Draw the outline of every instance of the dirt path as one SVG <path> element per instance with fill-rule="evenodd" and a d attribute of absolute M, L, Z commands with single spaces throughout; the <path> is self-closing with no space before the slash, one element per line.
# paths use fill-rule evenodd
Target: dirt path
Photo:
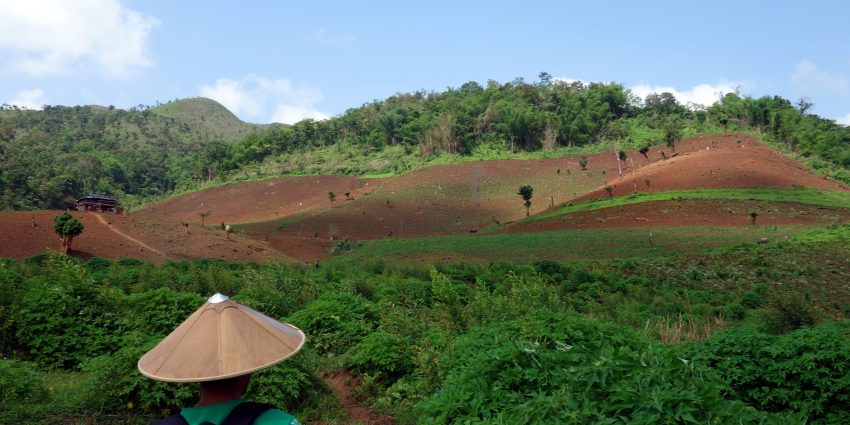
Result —
<path fill-rule="evenodd" d="M 373 412 L 359 403 L 352 393 L 353 389 L 360 385 L 359 379 L 346 371 L 344 371 L 331 376 L 325 376 L 323 379 L 340 400 L 349 417 L 350 423 L 368 425 L 394 425 L 397 423 L 392 417 L 379 415 Z"/>
<path fill-rule="evenodd" d="M 92 215 L 94 215 L 101 223 L 112 231 L 125 239 L 137 244 L 144 248 L 148 250 L 156 253 L 163 256 L 166 256 L 166 254 L 148 245 L 143 242 L 128 235 L 111 225 L 108 221 L 104 219 L 102 215 L 96 213 Z"/>

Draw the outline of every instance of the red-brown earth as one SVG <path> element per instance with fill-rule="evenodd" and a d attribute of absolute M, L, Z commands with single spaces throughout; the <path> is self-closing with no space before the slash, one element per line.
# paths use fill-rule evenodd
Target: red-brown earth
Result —
<path fill-rule="evenodd" d="M 850 223 L 850 210 L 786 202 L 778 202 L 692 199 L 687 200 L 655 201 L 607 208 L 599 210 L 576 212 L 537 221 L 518 223 L 496 233 L 519 233 L 567 229 L 678 226 L 743 226 L 752 225 L 750 211 L 757 211 L 756 224 L 762 226 L 801 224 L 822 225 Z"/>
<path fill-rule="evenodd" d="M 356 240 L 380 238 L 464 234 L 523 219 L 526 212 L 516 189 L 526 183 L 535 187 L 530 213 L 535 214 L 562 203 L 609 196 L 604 188 L 611 185 L 614 197 L 629 194 L 636 189 L 642 192 L 710 188 L 779 188 L 808 187 L 828 190 L 849 191 L 847 186 L 808 172 L 803 164 L 783 156 L 748 136 L 733 134 L 693 137 L 677 143 L 675 155 L 665 146 L 651 148 L 646 159 L 636 151 L 627 152 L 628 161 L 618 162 L 613 152 L 589 155 L 586 171 L 578 165 L 579 156 L 554 159 L 481 161 L 431 167 L 384 179 L 365 179 L 348 176 L 299 176 L 221 186 L 171 198 L 125 216 L 103 214 L 104 223 L 93 213 L 78 213 L 87 229 L 74 242 L 75 256 L 130 257 L 157 262 L 174 259 L 216 258 L 237 261 L 315 261 L 326 257 L 334 240 L 345 237 Z M 696 201 L 683 205 L 672 203 L 648 203 L 573 214 L 539 222 L 510 227 L 505 231 L 532 231 L 564 228 L 675 225 L 748 225 L 749 204 L 736 206 L 728 201 Z M 6 231 L 0 238 L 0 257 L 20 258 L 59 247 L 59 240 L 52 230 L 52 220 L 59 211 L 9 212 L 0 214 L 0 222 Z M 761 203 L 766 210 L 758 216 L 760 224 L 804 224 L 848 221 L 846 211 L 787 204 Z M 221 222 L 237 225 L 244 234 L 234 234 L 230 242 L 218 226 Z M 328 198 L 328 191 L 338 194 L 333 205 Z M 39 226 L 33 229 L 29 220 L 35 215 Z M 201 227 L 201 213 L 209 213 Z M 190 234 L 186 234 L 184 223 L 188 223 Z M 662 159 L 662 149 L 670 159 Z M 741 213 L 728 213 L 729 207 Z"/>
<path fill-rule="evenodd" d="M 157 263 L 169 260 L 186 260 L 207 258 L 246 262 L 295 261 L 263 241 L 254 240 L 238 234 L 231 234 L 229 241 L 224 231 L 218 228 L 189 225 L 189 234 L 179 222 L 153 220 L 133 215 L 122 215 L 75 212 L 71 213 L 85 225 L 83 233 L 72 240 L 72 255 L 85 259 L 94 256 L 112 259 L 130 257 Z M 50 250 L 59 251 L 61 244 L 52 227 L 53 219 L 63 211 L 37 211 L 33 212 L 10 212 L 0 213 L 0 225 L 5 230 L 0 237 L 0 257 L 18 259 Z M 37 226 L 32 226 L 33 216 Z"/>

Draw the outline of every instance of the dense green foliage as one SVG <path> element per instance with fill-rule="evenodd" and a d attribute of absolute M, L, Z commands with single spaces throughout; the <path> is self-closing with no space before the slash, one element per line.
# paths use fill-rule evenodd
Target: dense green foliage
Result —
<path fill-rule="evenodd" d="M 205 155 L 235 139 L 236 135 L 245 133 L 245 125 L 234 118 L 228 122 L 220 111 L 205 104 L 210 103 L 232 116 L 227 110 L 211 101 L 198 100 L 175 102 L 153 108 L 142 106 L 126 110 L 86 106 L 46 106 L 40 111 L 15 108 L 4 106 L 0 113 L 0 209 L 29 209 L 64 208 L 78 197 L 90 193 L 109 193 L 123 198 L 127 195 L 147 197 L 169 193 L 179 186 L 213 177 L 192 155 L 205 145 Z M 196 103 L 209 107 L 194 114 L 179 114 L 187 107 Z M 215 119 L 227 124 L 227 131 L 218 128 Z M 198 114 L 204 114 L 202 123 L 195 119 Z M 204 116 L 209 116 L 210 124 L 206 123 Z"/>
<path fill-rule="evenodd" d="M 0 299 L 2 355 L 15 360 L 0 362 L 1 387 L 0 421 L 23 418 L 23 423 L 60 423 L 63 417 L 92 416 L 104 423 L 143 423 L 197 398 L 194 386 L 159 383 L 143 377 L 135 370 L 137 358 L 198 307 L 206 296 L 220 290 L 265 313 L 300 326 L 308 334 L 308 344 L 302 352 L 277 367 L 256 374 L 249 396 L 279 405 L 306 420 L 321 419 L 327 423 L 347 423 L 338 414 L 326 413 L 338 408 L 317 375 L 347 367 L 364 383 L 357 391 L 376 410 L 391 414 L 404 423 L 708 423 L 844 423 L 847 419 L 848 324 L 850 297 L 850 250 L 845 227 L 835 226 L 810 234 L 812 242 L 750 243 L 703 255 L 632 258 L 566 263 L 543 259 L 530 264 L 439 264 L 427 266 L 393 265 L 378 258 L 350 263 L 342 256 L 324 261 L 319 269 L 304 266 L 236 264 L 217 261 L 177 262 L 154 265 L 132 260 L 112 261 L 96 258 L 83 262 L 54 253 L 20 261 L 0 260 L 0 285 L 11 297 Z"/>
<path fill-rule="evenodd" d="M 781 422 L 781 418 L 770 418 L 741 403 L 723 399 L 719 382 L 705 375 L 706 369 L 664 347 L 618 327 L 556 314 L 506 322 L 477 329 L 459 338 L 448 356 L 452 363 L 444 384 L 436 394 L 419 404 L 425 424 L 465 423 L 472 424 L 504 423 L 629 424 L 679 423 L 707 424 Z"/>
<path fill-rule="evenodd" d="M 798 330 L 782 336 L 775 336 L 748 329 L 723 332 L 703 343 L 693 347 L 693 353 L 706 361 L 719 376 L 726 382 L 728 390 L 734 397 L 762 410 L 778 412 L 791 411 L 803 413 L 813 420 L 818 419 L 823 423 L 838 424 L 850 423 L 850 413 L 847 408 L 850 402 L 850 329 L 846 322 Z"/>
<path fill-rule="evenodd" d="M 543 73 L 539 82 L 529 83 L 520 78 L 504 84 L 489 80 L 485 87 L 473 81 L 442 92 L 401 93 L 351 109 L 337 117 L 321 121 L 305 120 L 290 126 L 277 125 L 258 127 L 248 134 L 245 124 L 199 100 L 173 102 L 150 109 L 142 107 L 126 111 L 109 108 L 49 106 L 40 111 L 5 108 L 0 114 L 0 209 L 62 208 L 74 198 L 90 192 L 111 193 L 128 200 L 156 197 L 194 188 L 205 182 L 300 173 L 382 174 L 403 172 L 425 164 L 474 159 L 506 158 L 538 151 L 579 153 L 610 148 L 610 142 L 617 142 L 620 148 L 637 149 L 649 145 L 667 144 L 672 150 L 682 136 L 729 130 L 749 132 L 787 152 L 794 152 L 834 178 L 850 182 L 850 128 L 810 114 L 779 97 L 750 98 L 731 93 L 709 108 L 683 106 L 669 93 L 648 95 L 646 99 L 637 98 L 619 84 L 564 82 L 550 79 Z M 244 134 L 237 143 L 227 143 Z"/>
<path fill-rule="evenodd" d="M 777 97 L 750 98 L 731 93 L 709 108 L 682 105 L 669 93 L 648 95 L 646 99 L 637 98 L 619 84 L 563 82 L 542 77 L 536 84 L 519 79 L 503 84 L 489 80 L 485 88 L 473 81 L 442 92 L 402 93 L 349 110 L 339 117 L 319 122 L 308 120 L 286 127 L 275 127 L 253 134 L 234 146 L 215 166 L 225 170 L 241 169 L 242 176 L 285 172 L 398 173 L 429 161 L 452 161 L 446 157 L 473 156 L 477 159 L 502 158 L 507 153 L 557 149 L 563 147 L 586 147 L 616 140 L 621 147 L 636 149 L 649 145 L 667 144 L 672 150 L 683 135 L 723 131 L 746 131 L 812 159 L 816 168 L 830 167 L 833 176 L 850 182 L 850 129 L 797 109 L 787 100 Z"/>

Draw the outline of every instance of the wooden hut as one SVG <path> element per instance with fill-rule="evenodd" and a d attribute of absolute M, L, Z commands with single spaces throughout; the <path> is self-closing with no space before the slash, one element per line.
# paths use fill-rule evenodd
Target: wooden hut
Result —
<path fill-rule="evenodd" d="M 77 211 L 85 211 L 102 212 L 119 214 L 123 212 L 123 209 L 116 198 L 110 196 L 98 195 L 87 195 L 77 200 L 74 204 L 74 209 Z"/>

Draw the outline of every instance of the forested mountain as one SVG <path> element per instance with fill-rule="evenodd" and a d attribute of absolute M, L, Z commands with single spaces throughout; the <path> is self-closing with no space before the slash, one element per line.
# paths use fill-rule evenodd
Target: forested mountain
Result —
<path fill-rule="evenodd" d="M 730 93 L 708 108 L 697 105 L 683 105 L 670 93 L 652 94 L 641 100 L 619 84 L 569 82 L 555 81 L 543 72 L 539 82 L 528 83 L 519 78 L 505 85 L 490 80 L 485 87 L 473 82 L 441 92 L 420 92 L 400 94 L 348 110 L 339 117 L 319 122 L 306 120 L 292 126 L 270 128 L 254 133 L 224 153 L 208 156 L 208 166 L 223 172 L 241 169 L 250 164 L 263 163 L 254 173 L 320 171 L 349 173 L 376 173 L 399 172 L 440 155 L 474 156 L 478 159 L 501 157 L 507 152 L 521 153 L 571 147 L 584 149 L 612 147 L 638 149 L 646 145 L 673 143 L 681 136 L 724 131 L 752 132 L 765 140 L 781 144 L 803 157 L 810 157 L 816 168 L 829 168 L 833 177 L 850 181 L 850 128 L 807 113 L 812 104 L 801 101 L 798 105 L 779 97 L 753 98 Z M 380 155 L 389 150 L 393 155 Z"/>
<path fill-rule="evenodd" d="M 681 136 L 730 130 L 753 132 L 766 141 L 782 144 L 834 178 L 850 182 L 850 128 L 807 113 L 812 104 L 773 97 L 751 98 L 731 92 L 710 108 L 682 104 L 670 93 L 652 94 L 641 100 L 619 84 L 562 82 L 542 72 L 538 82 L 529 83 L 520 78 L 505 84 L 489 80 L 485 87 L 473 81 L 441 92 L 400 93 L 381 101 L 373 101 L 324 121 L 305 120 L 294 125 L 255 126 L 252 130 L 219 105 L 207 100 L 178 101 L 152 108 L 139 107 L 126 111 L 111 108 L 50 106 L 39 112 L 6 107 L 0 114 L 0 209 L 27 209 L 61 207 L 72 198 L 90 192 L 109 193 L 124 197 L 157 197 L 179 188 L 189 189 L 207 181 L 296 173 L 320 172 L 349 174 L 398 173 L 431 162 L 497 158 L 570 148 L 588 151 L 617 147 L 636 149 L 646 145 L 673 143 Z M 235 143 L 228 142 L 247 134 Z"/>
<path fill-rule="evenodd" d="M 17 209 L 62 208 L 79 196 L 88 193 L 108 193 L 120 195 L 154 196 L 170 192 L 181 182 L 200 180 L 203 172 L 185 166 L 186 157 L 210 144 L 222 146 L 244 136 L 252 126 L 241 121 L 219 104 L 208 99 L 189 99 L 167 103 L 153 108 L 142 105 L 127 110 L 96 106 L 46 106 L 41 110 L 29 110 L 5 105 L 0 112 L 0 209 Z"/>

